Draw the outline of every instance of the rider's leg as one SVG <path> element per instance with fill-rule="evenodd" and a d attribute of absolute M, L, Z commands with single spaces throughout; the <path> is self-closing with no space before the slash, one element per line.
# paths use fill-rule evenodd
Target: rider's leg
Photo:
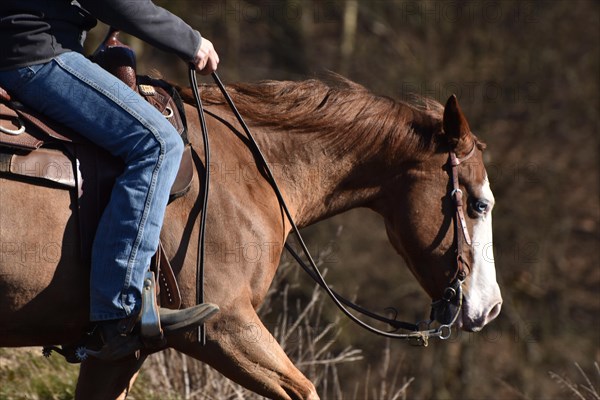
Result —
<path fill-rule="evenodd" d="M 73 52 L 60 55 L 49 63 L 8 71 L 0 71 L 0 83 L 24 103 L 80 133 L 125 162 L 124 172 L 119 176 L 98 227 L 92 251 L 91 296 L 91 321 L 117 320 L 135 315 L 140 311 L 143 278 L 152 256 L 156 250 L 170 189 L 178 169 L 183 149 L 181 138 L 163 115 L 122 82 L 78 53 Z"/>

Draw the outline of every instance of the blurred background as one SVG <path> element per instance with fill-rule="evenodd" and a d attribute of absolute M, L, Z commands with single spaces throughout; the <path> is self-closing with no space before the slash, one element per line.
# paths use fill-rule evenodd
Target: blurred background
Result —
<path fill-rule="evenodd" d="M 567 398 L 600 399 L 600 264 L 599 140 L 600 46 L 600 2 L 590 0 L 548 1 L 258 0 L 212 1 L 166 0 L 155 2 L 178 14 L 213 42 L 221 58 L 218 75 L 226 82 L 278 79 L 300 80 L 321 76 L 328 71 L 339 73 L 377 93 L 402 100 L 414 93 L 443 102 L 455 92 L 474 132 L 489 146 L 486 152 L 488 171 L 497 203 L 494 213 L 495 263 L 504 300 L 501 316 L 479 333 L 455 332 L 447 342 L 434 341 L 425 349 L 373 336 L 341 318 L 331 302 L 321 296 L 315 319 L 305 323 L 304 337 L 309 341 L 327 328 L 333 332 L 317 363 L 305 358 L 296 362 L 316 382 L 323 398 L 371 399 L 562 399 Z M 320 258 L 329 280 L 337 290 L 380 313 L 394 306 L 403 320 L 420 320 L 428 316 L 429 300 L 388 243 L 381 219 L 369 210 L 354 210 L 304 230 L 310 247 Z M 195 361 L 170 353 L 156 357 L 142 373 L 142 384 L 159 398 L 249 398 L 250 394 L 237 389 L 222 395 L 192 378 L 208 380 L 205 370 L 189 375 Z M 287 260 L 262 315 L 279 338 L 283 308 L 289 325 L 314 297 L 314 284 Z M 124 40 L 138 52 L 138 73 L 160 72 L 164 78 L 187 85 L 185 64 L 128 36 Z M 18 357 L 1 350 L 0 366 L 5 382 L 14 382 L 5 371 L 39 366 L 18 367 Z M 88 44 L 91 51 L 106 32 L 102 25 L 92 31 Z M 156 373 L 166 367 L 185 366 L 185 371 Z M 18 398 L 17 391 L 5 390 L 4 398 Z M 294 359 L 299 346 L 286 348 Z M 133 398 L 148 398 L 138 388 Z"/>

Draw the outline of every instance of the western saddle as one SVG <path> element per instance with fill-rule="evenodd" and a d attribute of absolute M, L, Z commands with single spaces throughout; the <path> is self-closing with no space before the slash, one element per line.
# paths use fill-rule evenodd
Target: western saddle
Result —
<path fill-rule="evenodd" d="M 76 191 L 77 208 L 81 241 L 81 252 L 83 264 L 88 266 L 95 231 L 102 212 L 107 203 L 116 178 L 124 167 L 123 162 L 66 127 L 49 119 L 15 100 L 7 91 L 0 87 L 0 175 L 12 179 Z M 111 29 L 103 43 L 92 56 L 93 60 L 112 73 L 141 95 L 167 118 L 182 136 L 186 146 L 176 181 L 171 190 L 171 200 L 184 195 L 190 188 L 193 175 L 193 164 L 191 146 L 187 141 L 185 116 L 182 102 L 176 90 L 163 81 L 144 76 L 137 76 L 134 51 L 119 41 L 117 31 Z M 158 278 L 160 284 L 152 288 L 162 307 L 177 309 L 182 305 L 179 289 L 168 259 L 160 245 L 152 263 L 152 271 Z"/>

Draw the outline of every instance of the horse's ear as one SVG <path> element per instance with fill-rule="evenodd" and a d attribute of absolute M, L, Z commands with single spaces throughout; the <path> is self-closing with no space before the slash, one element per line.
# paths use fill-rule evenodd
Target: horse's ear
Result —
<path fill-rule="evenodd" d="M 450 145 L 455 148 L 462 141 L 467 142 L 471 135 L 471 132 L 467 121 L 459 106 L 457 98 L 454 94 L 449 97 L 446 103 L 443 116 L 443 125 L 444 135 L 448 140 Z"/>

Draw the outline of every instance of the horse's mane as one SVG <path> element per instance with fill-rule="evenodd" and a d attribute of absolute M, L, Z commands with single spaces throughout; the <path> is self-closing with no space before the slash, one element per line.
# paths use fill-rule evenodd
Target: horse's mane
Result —
<path fill-rule="evenodd" d="M 320 136 L 328 138 L 331 145 L 343 152 L 361 143 L 374 143 L 381 140 L 388 145 L 392 145 L 401 139 L 404 151 L 415 151 L 429 149 L 434 145 L 433 135 L 440 131 L 443 112 L 443 106 L 434 100 L 418 97 L 413 105 L 390 98 L 373 94 L 361 85 L 337 75 L 332 75 L 328 81 L 313 79 L 302 81 L 264 81 L 256 83 L 240 83 L 228 86 L 228 91 L 241 114 L 254 125 L 301 133 L 319 132 Z M 215 86 L 206 86 L 201 89 L 203 102 L 209 105 L 221 105 L 226 103 L 222 95 Z M 193 102 L 193 97 L 189 89 L 180 89 L 185 102 Z"/>

